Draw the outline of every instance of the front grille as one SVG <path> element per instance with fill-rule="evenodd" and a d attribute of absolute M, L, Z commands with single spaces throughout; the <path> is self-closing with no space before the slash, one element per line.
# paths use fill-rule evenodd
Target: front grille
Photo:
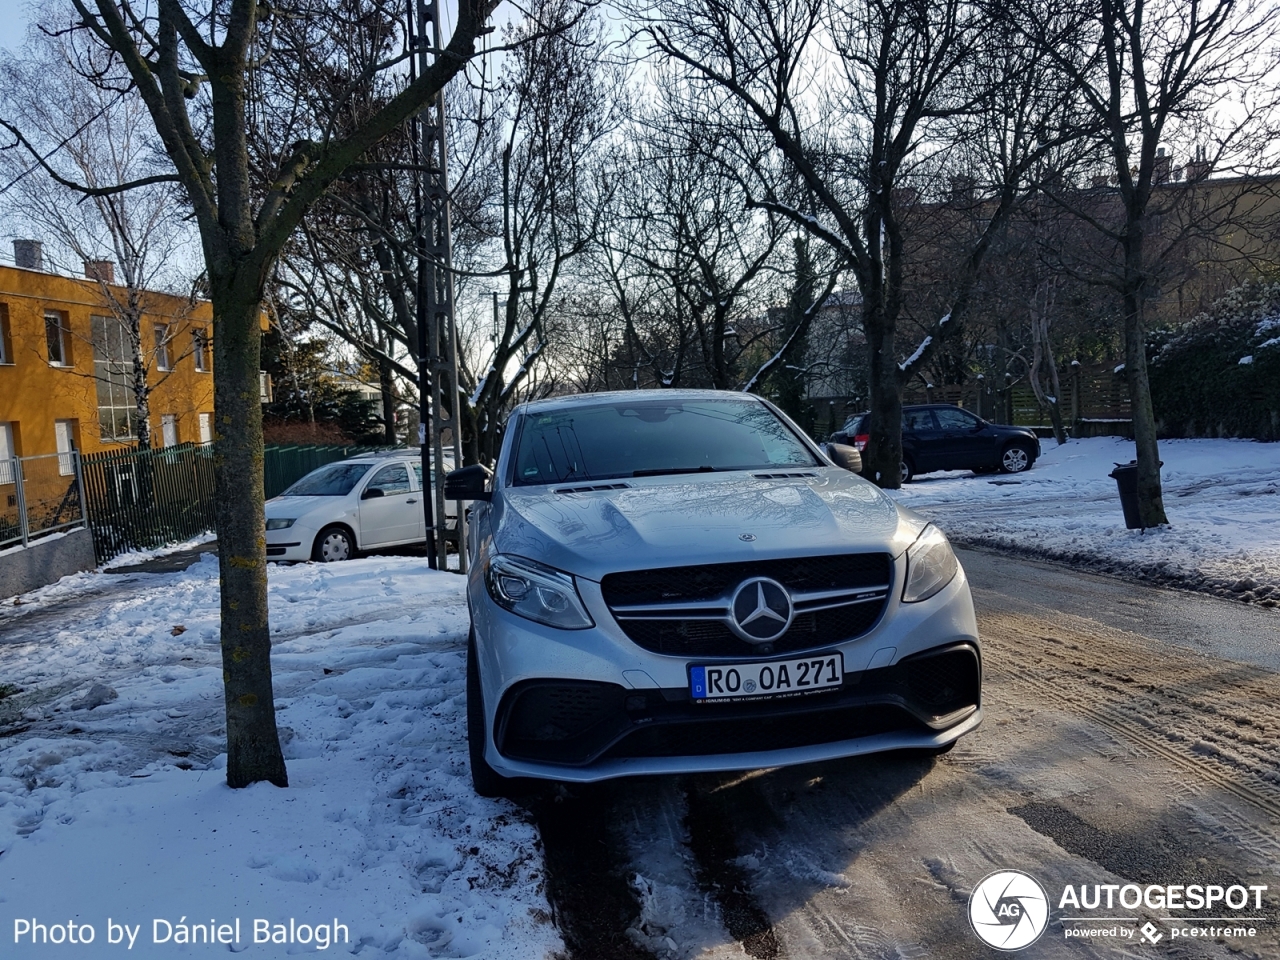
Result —
<path fill-rule="evenodd" d="M 888 591 L 873 599 L 806 612 L 797 612 L 790 628 L 770 645 L 751 644 L 735 635 L 723 620 L 689 616 L 634 616 L 635 608 L 683 603 L 725 602 L 740 583 L 754 576 L 768 577 L 782 583 L 795 598 L 822 591 L 866 589 L 890 585 L 893 561 L 885 552 L 846 555 L 690 566 L 610 574 L 601 579 L 602 594 L 627 636 L 641 647 L 654 652 L 679 656 L 720 657 L 753 657 L 808 650 L 858 637 L 870 630 L 879 619 L 887 602 Z M 631 616 L 618 616 L 618 608 L 630 608 Z"/>
<path fill-rule="evenodd" d="M 735 656 L 752 658 L 813 649 L 859 636 L 871 628 L 879 617 L 885 602 L 879 601 L 797 615 L 787 631 L 770 645 L 753 644 L 740 639 L 722 622 L 711 620 L 662 620 L 652 619 L 619 621 L 624 631 L 638 645 L 653 652 L 678 656 L 709 657 Z"/>
<path fill-rule="evenodd" d="M 822 712 L 817 718 L 811 713 L 774 717 L 763 723 L 758 717 L 709 719 L 694 723 L 661 725 L 638 729 L 621 740 L 605 754 L 606 758 L 705 756 L 786 749 L 824 744 L 902 730 L 929 732 L 902 709 L 887 705 L 845 707 Z"/>
<path fill-rule="evenodd" d="M 611 606 L 705 600 L 713 599 L 730 591 L 745 579 L 757 576 L 771 577 L 793 591 L 810 591 L 877 586 L 889 582 L 893 562 L 886 552 L 819 557 L 766 560 L 675 567 L 607 574 L 600 582 L 604 599 Z"/>
<path fill-rule="evenodd" d="M 582 767 L 604 758 L 702 756 L 783 749 L 843 741 L 894 731 L 931 733 L 954 725 L 980 706 L 980 668 L 977 651 L 965 643 L 910 657 L 892 666 L 847 674 L 842 688 L 801 697 L 731 703 L 693 702 L 686 688 L 631 690 L 610 683 L 555 679 L 523 681 L 507 692 L 497 710 L 495 743 L 503 755 L 514 759 Z"/>

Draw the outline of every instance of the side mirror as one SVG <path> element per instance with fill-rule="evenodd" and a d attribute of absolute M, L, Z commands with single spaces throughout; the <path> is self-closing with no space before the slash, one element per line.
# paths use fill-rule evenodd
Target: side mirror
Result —
<path fill-rule="evenodd" d="M 860 473 L 862 469 L 862 461 L 860 453 L 855 447 L 840 443 L 833 442 L 826 445 L 826 452 L 829 458 L 838 466 L 856 474 Z"/>
<path fill-rule="evenodd" d="M 848 443 L 849 435 L 843 431 L 838 431 L 831 434 L 828 441 L 829 444 L 840 444 L 847 445 Z"/>
<path fill-rule="evenodd" d="M 385 493 L 383 489 L 379 487 L 369 487 L 364 490 L 361 496 L 362 500 L 385 497 Z"/>
<path fill-rule="evenodd" d="M 454 470 L 445 477 L 444 488 L 444 498 L 450 500 L 489 501 L 493 494 L 487 489 L 492 475 L 490 470 L 481 463 Z"/>

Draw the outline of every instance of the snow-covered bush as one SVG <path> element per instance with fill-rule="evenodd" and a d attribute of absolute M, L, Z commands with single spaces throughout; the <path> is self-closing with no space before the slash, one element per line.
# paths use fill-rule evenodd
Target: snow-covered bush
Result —
<path fill-rule="evenodd" d="M 1249 437 L 1266 440 L 1280 440 L 1280 282 L 1246 284 L 1228 293 L 1209 310 L 1178 330 L 1154 332 L 1148 344 L 1153 403 L 1163 436 L 1177 437 Z"/>

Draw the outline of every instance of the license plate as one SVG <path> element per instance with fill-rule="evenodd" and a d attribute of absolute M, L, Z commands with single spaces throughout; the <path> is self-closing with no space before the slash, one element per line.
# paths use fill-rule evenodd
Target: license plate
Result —
<path fill-rule="evenodd" d="M 843 682 L 843 657 L 838 652 L 812 657 L 770 662 L 699 665 L 689 667 L 691 698 L 702 701 L 762 698 L 802 694 L 841 686 Z"/>

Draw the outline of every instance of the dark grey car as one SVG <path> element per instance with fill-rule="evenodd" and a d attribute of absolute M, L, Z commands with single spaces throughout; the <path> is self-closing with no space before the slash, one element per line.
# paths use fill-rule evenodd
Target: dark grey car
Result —
<path fill-rule="evenodd" d="M 1030 428 L 990 423 L 963 409 L 949 404 L 907 405 L 903 409 L 902 441 L 903 445 L 902 480 L 908 483 L 915 475 L 934 471 L 968 469 L 980 472 L 1001 470 L 1007 473 L 1019 473 L 1031 468 L 1041 451 L 1038 438 Z M 850 444 L 862 452 L 869 438 L 867 425 L 869 413 L 861 413 L 848 419 L 842 428 L 831 436 L 831 442 Z"/>

